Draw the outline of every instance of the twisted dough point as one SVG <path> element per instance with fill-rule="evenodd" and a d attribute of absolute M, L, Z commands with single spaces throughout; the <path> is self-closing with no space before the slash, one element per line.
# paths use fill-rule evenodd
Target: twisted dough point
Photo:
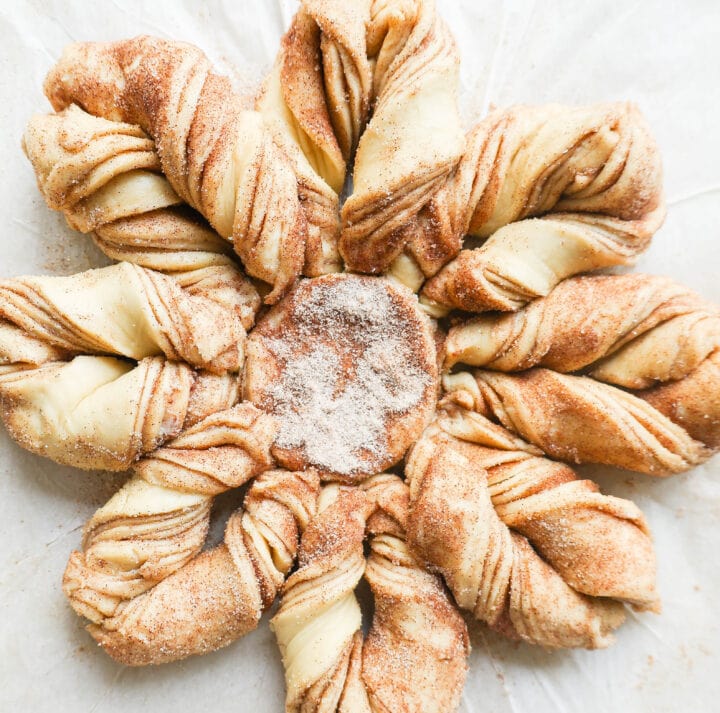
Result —
<path fill-rule="evenodd" d="M 579 479 L 570 467 L 536 455 L 532 446 L 522 441 L 518 442 L 503 428 L 474 413 L 452 407 L 440 411 L 437 425 L 453 437 L 452 446 L 465 454 L 470 461 L 487 472 L 488 490 L 496 513 L 505 524 L 525 536 L 544 559 L 577 591 L 591 596 L 615 598 L 630 603 L 638 610 L 659 611 L 659 601 L 655 586 L 655 556 L 649 531 L 643 514 L 632 502 L 601 494 L 593 481 Z M 428 429 L 428 436 L 443 440 Z"/>
<path fill-rule="evenodd" d="M 277 146 L 260 113 L 242 110 L 240 97 L 233 93 L 228 79 L 214 74 L 204 53 L 190 45 L 147 37 L 111 43 L 85 43 L 68 46 L 45 81 L 45 92 L 56 111 L 75 103 L 96 116 L 138 125 L 155 140 L 164 174 L 180 198 L 201 213 L 219 234 L 231 240 L 249 274 L 274 285 L 265 301 L 276 302 L 301 272 L 305 257 L 307 221 L 298 196 L 297 181 L 289 161 Z"/>
<path fill-rule="evenodd" d="M 662 223 L 665 211 L 661 193 L 661 169 L 658 149 L 635 105 L 618 103 L 575 108 L 552 105 L 537 107 L 520 106 L 490 115 L 470 133 L 467 150 L 451 180 L 440 190 L 413 229 L 409 251 L 427 276 L 432 276 L 460 250 L 463 234 L 489 239 L 480 249 L 464 250 L 424 286 L 423 295 L 445 306 L 480 312 L 493 309 L 511 311 L 548 292 L 563 278 L 583 271 L 630 263 L 647 247 L 652 236 Z"/>
<path fill-rule="evenodd" d="M 685 415 L 685 421 L 673 422 L 672 401 L 664 400 L 666 414 L 649 404 L 655 389 L 637 396 L 586 377 L 562 375 L 546 369 L 536 368 L 516 375 L 479 370 L 444 377 L 444 387 L 454 401 L 465 408 L 489 417 L 538 446 L 550 456 L 576 463 L 591 462 L 612 465 L 657 476 L 683 472 L 708 459 L 717 443 L 709 439 L 707 445 L 693 438 L 690 422 L 694 422 L 696 436 L 708 427 L 708 420 L 699 409 Z M 687 389 L 693 392 L 696 407 L 700 398 L 706 398 L 713 408 L 709 420 L 715 440 L 720 419 L 715 391 L 706 395 L 699 390 L 707 385 L 696 376 L 697 370 L 689 375 Z M 716 365 L 713 377 L 720 375 Z"/>
<path fill-rule="evenodd" d="M 211 413 L 231 407 L 239 398 L 239 383 L 237 375 L 215 375 L 205 372 L 196 372 L 183 363 L 170 362 L 158 357 L 144 359 L 137 365 L 109 357 L 79 356 L 69 362 L 52 362 L 36 368 L 0 374 L 0 404 L 4 423 L 9 433 L 22 447 L 60 463 L 86 469 L 125 470 L 140 456 L 154 450 L 164 442 Z"/>
<path fill-rule="evenodd" d="M 58 114 L 35 116 L 28 124 L 23 139 L 23 148 L 34 168 L 39 188 L 49 207 L 62 211 L 71 227 L 85 233 L 94 231 L 93 238 L 98 247 L 112 259 L 129 262 L 171 275 L 188 293 L 209 298 L 238 313 L 246 329 L 251 328 L 261 300 L 251 282 L 244 277 L 230 257 L 231 246 L 210 229 L 200 217 L 185 206 L 161 173 L 160 162 L 153 143 L 139 127 L 95 117 L 72 105 Z"/>
<path fill-rule="evenodd" d="M 276 141 L 291 160 L 298 180 L 298 190 L 309 223 L 305 275 L 316 276 L 338 270 L 341 266 L 336 244 L 339 231 L 339 196 L 345 183 L 347 169 L 366 121 L 371 97 L 372 71 L 366 52 L 365 28 L 369 20 L 369 0 L 358 0 L 350 3 L 339 0 L 304 0 L 283 40 L 274 68 L 266 80 L 256 106 L 273 131 Z"/>
<path fill-rule="evenodd" d="M 716 452 L 720 447 L 720 349 L 711 355 L 686 377 L 678 381 L 659 385 L 637 393 L 639 397 L 687 431 L 691 437 L 705 444 Z"/>
<path fill-rule="evenodd" d="M 586 369 L 593 378 L 634 389 L 652 386 L 655 382 L 682 379 L 720 346 L 720 310 L 702 299 L 695 293 L 666 278 L 639 274 L 572 278 L 561 283 L 546 297 L 536 300 L 515 314 L 479 316 L 451 328 L 446 344 L 446 367 L 458 362 L 503 371 L 517 371 L 537 366 L 543 366 L 563 373 Z"/>
<path fill-rule="evenodd" d="M 303 537 L 299 555 L 299 569 L 286 581 L 280 608 L 271 623 L 282 651 L 287 686 L 286 711 L 424 711 L 431 713 L 456 710 L 466 674 L 466 659 L 469 649 L 465 625 L 445 593 L 439 580 L 421 567 L 405 545 L 408 489 L 396 476 L 380 475 L 367 481 L 358 489 L 344 490 L 332 485 L 326 488 L 320 498 L 319 515 L 310 524 Z M 353 591 L 364 573 L 376 600 L 372 626 L 365 642 L 361 629 L 361 612 Z M 366 565 L 363 550 L 366 528 L 372 535 L 369 558 Z"/>
<path fill-rule="evenodd" d="M 293 473 L 285 471 L 268 471 L 255 480 L 245 499 L 243 512 L 239 510 L 231 516 L 226 528 L 224 542 L 212 549 L 202 553 L 148 591 L 121 605 L 115 615 L 87 628 L 90 633 L 112 658 L 127 665 L 158 664 L 212 651 L 227 645 L 255 628 L 263 612 L 272 602 L 294 560 L 300 533 L 314 513 L 319 489 L 319 479 L 315 472 Z"/>
<path fill-rule="evenodd" d="M 86 523 L 81 552 L 76 551 L 71 554 L 63 579 L 63 589 L 75 612 L 97 624 L 114 615 L 123 602 L 140 595 L 184 565 L 200 551 L 207 535 L 212 497 L 179 491 L 149 484 L 140 477 L 133 477 Z"/>
<path fill-rule="evenodd" d="M 86 524 L 81 552 L 72 553 L 64 576 L 63 588 L 76 612 L 97 624 L 117 614 L 125 601 L 137 597 L 180 568 L 197 555 L 205 541 L 213 496 L 231 488 L 238 487 L 274 465 L 269 451 L 277 431 L 274 419 L 246 402 L 230 409 L 212 414 L 186 430 L 179 436 L 133 466 L 134 477 Z"/>
<path fill-rule="evenodd" d="M 653 555 L 642 514 L 629 503 L 599 495 L 547 461 L 523 460 L 524 454 L 495 452 L 439 434 L 422 439 L 410 455 L 406 469 L 411 489 L 410 539 L 414 547 L 443 574 L 459 605 L 504 634 L 548 647 L 605 647 L 613 641 L 611 632 L 625 620 L 621 603 L 578 593 L 565 579 L 597 593 L 631 594 L 644 609 L 656 607 Z M 510 523 L 524 529 L 540 552 L 536 552 L 525 537 L 510 531 L 493 506 L 485 466 L 499 466 L 495 473 L 495 500 L 510 502 L 500 508 Z M 617 552 L 623 554 L 620 564 L 610 560 Z M 641 575 L 641 584 L 631 581 L 635 574 Z M 602 545 L 610 545 L 608 556 Z M 580 568 L 573 578 L 572 567 Z"/>
<path fill-rule="evenodd" d="M 367 54 L 373 65 L 373 115 L 359 142 L 353 174 L 353 191 L 343 206 L 340 251 L 349 269 L 369 273 L 384 272 L 402 251 L 406 241 L 403 226 L 414 217 L 440 187 L 457 164 L 464 147 L 457 100 L 459 56 L 451 33 L 435 11 L 434 2 L 422 0 L 374 0 L 371 4 L 367 35 Z"/>
<path fill-rule="evenodd" d="M 67 277 L 43 276 L 0 280 L 0 318 L 16 328 L 15 333 L 46 343 L 68 354 L 86 353 L 115 354 L 139 360 L 145 357 L 163 354 L 169 359 L 180 360 L 219 373 L 239 370 L 243 364 L 246 334 L 238 315 L 228 311 L 213 300 L 186 292 L 167 276 L 125 262 L 108 267 L 90 270 Z M 3 362 L 13 363 L 13 341 L 3 347 Z"/>

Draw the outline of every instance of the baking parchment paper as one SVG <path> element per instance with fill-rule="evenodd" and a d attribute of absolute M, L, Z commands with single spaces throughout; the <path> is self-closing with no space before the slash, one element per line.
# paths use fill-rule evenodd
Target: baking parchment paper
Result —
<path fill-rule="evenodd" d="M 608 0 L 602 2 L 439 0 L 439 9 L 455 33 L 462 55 L 462 108 L 468 124 L 493 105 L 557 101 L 571 103 L 629 99 L 639 102 L 662 148 L 669 213 L 649 252 L 638 261 L 639 269 L 673 276 L 720 303 L 720 4 L 714 0 L 687 2 Z M 0 427 L 0 711 L 75 711 L 105 713 L 146 709 L 154 712 L 225 711 L 279 712 L 283 707 L 282 665 L 265 619 L 257 631 L 220 652 L 156 668 L 132 669 L 113 663 L 93 642 L 65 601 L 59 585 L 67 557 L 79 545 L 83 523 L 114 491 L 123 478 L 61 467 L 18 448 Z M 471 625 L 473 652 L 461 709 L 463 713 L 691 711 L 703 713 L 720 709 L 720 630 L 716 609 L 720 588 L 720 456 L 691 473 L 663 480 L 594 467 L 582 471 L 597 476 L 606 492 L 634 499 L 647 515 L 656 539 L 663 615 L 630 615 L 614 646 L 604 651 L 554 652 L 508 642 L 479 625 Z M 36 188 L 32 169 L 19 148 L 24 125 L 33 113 L 50 110 L 42 92 L 42 80 L 67 42 L 86 40 L 107 40 L 147 33 L 197 43 L 243 92 L 252 91 L 271 64 L 281 35 L 296 7 L 285 0 L 144 2 L 127 0 L 69 2 L 32 0 L 0 3 L 0 276 L 36 273 L 68 274 L 106 263 L 88 239 L 69 230 L 61 217 L 47 209 Z M 238 502 L 233 495 L 222 498 L 218 519 Z"/>

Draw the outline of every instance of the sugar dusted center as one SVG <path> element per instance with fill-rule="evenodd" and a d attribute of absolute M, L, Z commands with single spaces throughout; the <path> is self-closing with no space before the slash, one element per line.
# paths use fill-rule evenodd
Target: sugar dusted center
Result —
<path fill-rule="evenodd" d="M 352 481 L 383 470 L 398 462 L 426 425 L 433 411 L 438 386 L 438 370 L 432 322 L 419 310 L 415 295 L 384 278 L 349 275 L 331 275 L 304 281 L 262 319 L 249 339 L 245 380 L 246 397 L 278 418 L 281 426 L 274 448 L 276 458 L 288 469 L 317 468 L 326 475 Z"/>

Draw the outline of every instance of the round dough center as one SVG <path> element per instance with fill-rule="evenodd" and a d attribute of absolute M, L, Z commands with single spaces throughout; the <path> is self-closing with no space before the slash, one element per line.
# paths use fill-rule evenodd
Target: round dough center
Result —
<path fill-rule="evenodd" d="M 336 274 L 302 281 L 286 298 L 261 319 L 249 338 L 245 374 L 245 397 L 278 418 L 280 426 L 274 449 L 275 458 L 289 470 L 317 467 L 325 476 L 355 481 L 380 472 L 398 462 L 427 425 L 434 410 L 438 386 L 437 354 L 432 323 L 420 310 L 415 295 L 384 278 Z"/>

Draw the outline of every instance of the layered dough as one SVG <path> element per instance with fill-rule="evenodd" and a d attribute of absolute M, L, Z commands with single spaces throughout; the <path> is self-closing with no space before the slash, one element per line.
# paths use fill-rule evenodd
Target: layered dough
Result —
<path fill-rule="evenodd" d="M 583 277 L 565 281 L 544 298 L 511 315 L 484 315 L 453 326 L 446 344 L 446 364 L 461 362 L 487 367 L 471 372 L 459 372 L 445 376 L 445 388 L 456 403 L 489 417 L 537 445 L 554 457 L 573 462 L 599 462 L 660 476 L 683 472 L 708 459 L 720 444 L 720 310 L 691 291 L 665 278 L 638 274 Z M 583 370 L 588 376 L 564 374 Z"/>
<path fill-rule="evenodd" d="M 412 451 L 405 469 L 411 493 L 408 539 L 422 556 L 443 575 L 458 604 L 495 629 L 511 637 L 553 648 L 579 647 L 598 648 L 612 643 L 612 631 L 624 621 L 623 601 L 632 604 L 635 609 L 659 611 L 659 601 L 655 586 L 655 556 L 645 518 L 632 502 L 602 495 L 591 481 L 579 480 L 569 467 L 536 455 L 533 448 L 473 414 L 454 409 L 428 430 Z"/>
<path fill-rule="evenodd" d="M 630 264 L 645 249 L 664 218 L 659 152 L 637 108 L 627 102 L 583 107 L 545 106 L 519 106 L 490 114 L 469 134 L 466 150 L 455 173 L 423 211 L 409 231 L 408 251 L 429 278 L 422 292 L 426 298 L 447 307 L 479 312 L 490 310 L 514 311 L 538 296 L 546 295 L 560 280 L 577 273 L 615 265 Z M 461 250 L 464 234 L 487 240 L 481 247 Z"/>
<path fill-rule="evenodd" d="M 699 377 L 699 368 L 684 379 L 686 395 L 698 402 L 706 401 L 710 411 L 696 409 L 686 415 L 680 406 L 685 421 L 674 422 L 673 402 L 666 399 L 657 402 L 668 409 L 667 415 L 651 404 L 652 390 L 636 395 L 587 377 L 565 375 L 539 367 L 517 374 L 507 374 L 489 371 L 460 372 L 444 378 L 445 389 L 458 404 L 492 419 L 538 446 L 551 457 L 576 463 L 602 463 L 657 476 L 665 476 L 686 471 L 710 458 L 717 444 L 718 410 L 716 391 L 705 392 L 706 380 Z M 712 437 L 708 445 L 694 438 L 702 430 Z M 719 369 L 715 366 L 712 381 L 717 378 Z M 717 352 L 711 361 L 715 364 L 720 357 Z"/>
<path fill-rule="evenodd" d="M 419 309 L 416 296 L 384 279 L 349 275 L 332 275 L 303 282 L 259 322 L 249 341 L 244 384 L 245 397 L 277 416 L 281 427 L 273 451 L 280 464 L 293 470 L 313 466 L 329 477 L 357 482 L 398 462 L 432 417 L 438 391 L 438 371 L 434 332 L 429 320 Z"/>
<path fill-rule="evenodd" d="M 76 104 L 97 117 L 139 125 L 158 144 L 161 167 L 176 194 L 206 217 L 216 231 L 230 239 L 250 274 L 274 285 L 266 300 L 274 303 L 301 272 L 311 277 L 338 270 L 339 198 L 354 158 L 353 190 L 343 208 L 340 248 L 347 265 L 354 270 L 376 273 L 387 268 L 404 247 L 398 231 L 430 198 L 456 166 L 464 146 L 457 105 L 458 57 L 453 39 L 429 0 L 362 0 L 356 3 L 304 1 L 283 40 L 280 53 L 253 111 L 246 110 L 226 79 L 213 73 L 204 54 L 189 45 L 146 37 L 112 43 L 87 43 L 70 46 L 46 80 L 45 91 L 56 111 Z"/>
<path fill-rule="evenodd" d="M 94 116 L 139 125 L 156 142 L 162 169 L 175 193 L 204 216 L 221 236 L 230 240 L 249 274 L 274 286 L 267 299 L 275 302 L 301 273 L 305 258 L 307 219 L 299 200 L 295 172 L 259 113 L 243 109 L 240 97 L 233 92 L 228 79 L 212 72 L 209 61 L 201 51 L 187 44 L 145 37 L 111 43 L 89 43 L 70 45 L 45 81 L 45 92 L 56 111 L 77 103 Z"/>
<path fill-rule="evenodd" d="M 283 658 L 287 686 L 286 711 L 322 710 L 331 711 L 418 711 L 436 713 L 457 709 L 466 673 L 469 644 L 465 625 L 437 577 L 427 572 L 408 549 L 404 539 L 408 518 L 408 489 L 397 476 L 379 475 L 352 489 L 330 485 L 321 494 L 318 513 L 303 535 L 299 555 L 299 568 L 284 585 L 280 607 L 271 624 L 276 634 Z M 375 603 L 373 621 L 367 637 L 363 637 L 360 607 L 353 592 L 363 574 L 371 588 Z M 366 531 L 370 536 L 370 553 L 366 563 L 363 548 Z"/>
<path fill-rule="evenodd" d="M 373 114 L 360 139 L 353 171 L 353 190 L 343 205 L 340 250 L 348 269 L 368 273 L 385 272 L 405 247 L 404 227 L 431 198 L 457 165 L 466 144 L 459 120 L 458 99 L 459 55 L 453 38 L 446 25 L 436 13 L 434 2 L 427 0 L 375 0 L 371 4 L 366 41 L 367 55 L 373 67 Z"/>
<path fill-rule="evenodd" d="M 46 276 L 14 278 L 0 281 L 0 319 L 19 330 L 19 340 L 29 338 L 46 343 L 66 354 L 112 354 L 138 360 L 151 356 L 160 355 L 219 373 L 238 371 L 243 364 L 246 333 L 239 314 L 225 308 L 213 299 L 184 290 L 173 280 L 159 273 L 126 262 L 108 267 L 90 270 L 67 277 Z M 4 364 L 8 365 L 23 361 L 22 353 L 16 361 L 13 356 L 13 342 L 2 346 Z"/>
<path fill-rule="evenodd" d="M 264 83 L 255 106 L 270 128 L 276 141 L 290 160 L 298 181 L 298 191 L 308 222 L 304 275 L 313 277 L 338 270 L 341 265 L 337 244 L 340 226 L 338 217 L 340 198 L 359 137 L 366 123 L 371 101 L 372 70 L 366 52 L 365 34 L 371 2 L 364 0 L 348 3 L 341 0 L 304 0 L 283 39 L 273 68 Z"/>
<path fill-rule="evenodd" d="M 223 306 L 224 299 L 195 294 L 167 276 L 126 262 L 65 277 L 26 277 L 0 281 L 0 395 L 3 421 L 12 436 L 21 446 L 65 464 L 90 469 L 121 470 L 204 416 L 233 405 L 239 398 L 239 371 L 243 364 L 246 335 L 240 311 Z M 229 302 L 245 300 L 242 292 Z M 252 323 L 254 309 L 245 316 Z"/>
<path fill-rule="evenodd" d="M 38 186 L 49 207 L 63 212 L 71 227 L 85 233 L 92 232 L 95 243 L 110 258 L 170 274 L 188 293 L 201 295 L 239 313 L 246 330 L 252 326 L 260 301 L 257 291 L 231 258 L 231 245 L 212 230 L 202 218 L 183 203 L 162 174 L 155 144 L 138 126 L 92 116 L 74 104 L 57 114 L 37 115 L 28 123 L 23 138 L 23 148 L 35 170 Z"/>
<path fill-rule="evenodd" d="M 568 279 L 558 285 L 547 297 L 536 300 L 523 309 L 508 315 L 483 315 L 460 322 L 450 329 L 445 350 L 445 366 L 450 367 L 458 363 L 509 372 L 540 366 L 564 373 L 581 370 L 596 379 L 632 389 L 643 389 L 661 382 L 682 379 L 720 347 L 720 309 L 704 300 L 692 291 L 666 278 L 640 274 L 591 276 Z"/>
<path fill-rule="evenodd" d="M 314 511 L 318 487 L 317 475 L 312 472 L 269 471 L 255 480 L 246 496 L 243 510 L 236 511 L 228 520 L 222 544 L 201 553 L 144 593 L 121 604 L 113 615 L 87 627 L 89 632 L 112 658 L 127 665 L 159 664 L 209 652 L 230 644 L 256 627 L 264 610 L 269 607 L 294 561 L 299 534 Z M 76 576 L 71 563 L 64 582 L 66 591 L 76 584 L 69 578 Z"/>
<path fill-rule="evenodd" d="M 186 427 L 214 412 L 232 406 L 239 399 L 240 387 L 237 374 L 218 375 L 195 371 L 183 363 L 171 362 L 159 357 L 149 357 L 136 364 L 110 357 L 79 356 L 68 362 L 51 362 L 37 368 L 16 371 L 0 376 L 0 406 L 5 427 L 17 443 L 30 451 L 50 458 L 59 463 L 86 469 L 125 470 L 142 455 L 152 451 Z"/>
<path fill-rule="evenodd" d="M 375 274 L 389 272 L 417 291 L 426 282 L 422 299 L 436 312 L 453 308 L 475 311 L 518 309 L 572 274 L 631 262 L 645 249 L 664 217 L 659 152 L 636 106 L 624 102 L 583 107 L 519 106 L 492 113 L 464 137 L 460 126 L 457 97 L 459 59 L 453 39 L 429 0 L 363 0 L 355 3 L 304 1 L 283 40 L 280 53 L 252 112 L 244 109 L 225 79 L 214 74 L 202 52 L 188 45 L 145 37 L 113 43 L 88 43 L 70 46 L 46 80 L 45 89 L 56 111 L 77 104 L 96 116 L 138 125 L 158 143 L 160 165 L 174 191 L 161 190 L 166 205 L 177 196 L 203 214 L 222 236 L 230 239 L 250 274 L 274 285 L 266 300 L 275 303 L 299 274 L 318 276 L 341 268 L 340 253 L 348 270 Z M 119 145 L 132 146 L 118 164 L 132 165 L 148 182 L 158 162 L 126 127 Z M 354 161 L 352 189 L 337 220 L 341 192 Z M 480 248 L 462 247 L 465 234 L 487 241 Z M 125 177 L 112 181 L 137 200 Z M 32 157 L 32 129 L 26 144 Z M 101 190 L 97 202 L 108 207 Z"/>
<path fill-rule="evenodd" d="M 213 496 L 241 484 L 273 467 L 270 449 L 277 427 L 272 417 L 245 403 L 210 415 L 133 467 L 133 477 L 89 522 L 85 529 L 82 551 L 72 553 L 63 580 L 63 588 L 74 610 L 91 621 L 88 630 L 113 658 L 128 665 L 160 663 L 214 650 L 245 634 L 256 625 L 264 608 L 271 603 L 294 559 L 299 533 L 315 510 L 319 483 L 316 473 L 268 472 L 254 482 L 244 500 L 244 511 L 238 511 L 229 520 L 223 544 L 200 554 L 207 532 Z"/>

